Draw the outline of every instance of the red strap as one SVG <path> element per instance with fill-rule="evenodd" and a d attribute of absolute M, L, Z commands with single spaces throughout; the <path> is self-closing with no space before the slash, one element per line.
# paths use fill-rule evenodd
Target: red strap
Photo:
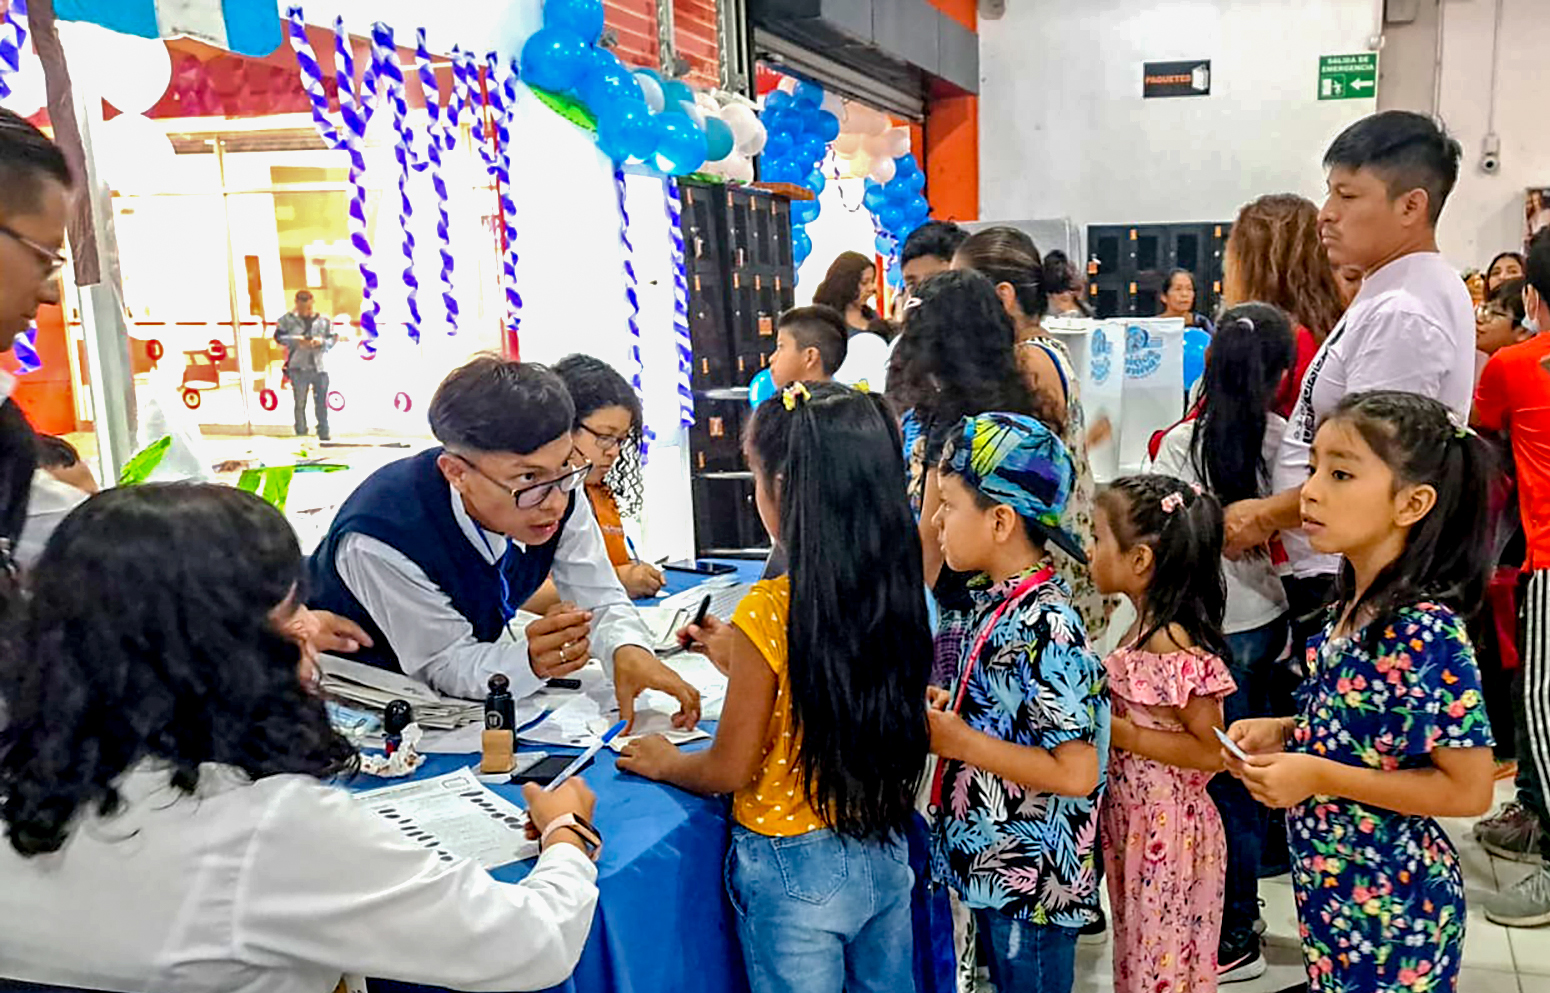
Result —
<path fill-rule="evenodd" d="M 1048 582 L 1056 572 L 1051 564 L 1024 579 L 1002 603 L 997 606 L 976 636 L 966 660 L 956 693 L 949 712 L 958 713 L 979 656 L 990 635 L 1005 612 L 1025 597 L 1035 588 Z M 934 774 L 930 800 L 932 809 L 940 808 L 942 782 L 944 773 L 943 766 L 938 761 Z"/>

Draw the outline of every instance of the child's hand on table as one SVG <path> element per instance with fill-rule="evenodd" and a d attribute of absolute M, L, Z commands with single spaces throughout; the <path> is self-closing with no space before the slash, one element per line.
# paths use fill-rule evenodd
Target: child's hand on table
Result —
<path fill-rule="evenodd" d="M 616 762 L 618 768 L 652 780 L 663 780 L 681 755 L 679 749 L 659 733 L 638 738 L 624 746 Z"/>

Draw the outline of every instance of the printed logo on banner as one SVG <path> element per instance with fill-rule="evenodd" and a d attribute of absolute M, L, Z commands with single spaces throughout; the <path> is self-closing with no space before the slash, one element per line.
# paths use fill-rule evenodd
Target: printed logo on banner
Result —
<path fill-rule="evenodd" d="M 1112 347 L 1107 336 L 1102 328 L 1097 328 L 1091 336 L 1091 358 L 1090 369 L 1093 381 L 1097 385 L 1104 385 L 1112 372 Z"/>
<path fill-rule="evenodd" d="M 1137 379 L 1149 377 L 1157 372 L 1162 362 L 1163 346 L 1161 336 L 1150 334 L 1144 327 L 1130 326 L 1126 332 L 1125 377 L 1129 379 Z"/>

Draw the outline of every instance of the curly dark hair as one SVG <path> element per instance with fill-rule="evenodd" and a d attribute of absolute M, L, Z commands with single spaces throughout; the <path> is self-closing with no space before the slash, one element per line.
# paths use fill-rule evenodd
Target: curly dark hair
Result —
<path fill-rule="evenodd" d="M 643 411 L 639 397 L 619 373 L 604 361 L 585 354 L 573 354 L 563 359 L 552 368 L 566 385 L 575 406 L 573 430 L 580 430 L 584 419 L 600 409 L 618 405 L 628 411 L 631 418 L 630 435 L 620 448 L 618 457 L 603 481 L 613 495 L 623 516 L 637 516 L 643 506 L 644 492 L 640 446 L 643 430 Z"/>
<path fill-rule="evenodd" d="M 302 685 L 299 648 L 276 629 L 270 614 L 281 604 L 299 601 L 302 560 L 294 533 L 279 512 L 255 495 L 215 484 L 166 483 L 111 489 L 94 496 L 69 515 L 51 537 L 32 574 L 32 592 L 15 646 L 0 661 L 0 694 L 11 722 L 0 735 L 0 812 L 11 846 L 24 857 L 58 851 L 82 813 L 112 814 L 120 807 L 119 778 L 143 759 L 167 764 L 174 788 L 191 795 L 198 786 L 202 762 L 233 766 L 255 779 L 283 773 L 324 778 L 355 769 L 357 752 L 330 724 L 324 701 Z"/>
<path fill-rule="evenodd" d="M 904 316 L 904 330 L 890 365 L 888 393 L 901 410 L 913 408 L 923 425 L 934 426 L 938 434 L 949 431 L 962 418 L 989 410 L 1034 415 L 1059 435 L 1066 423 L 1062 412 L 1053 411 L 1043 397 L 1031 391 L 1015 357 L 1016 332 L 990 278 L 971 268 L 940 273 L 922 283 Z M 941 450 L 933 440 L 926 454 L 933 463 Z"/>

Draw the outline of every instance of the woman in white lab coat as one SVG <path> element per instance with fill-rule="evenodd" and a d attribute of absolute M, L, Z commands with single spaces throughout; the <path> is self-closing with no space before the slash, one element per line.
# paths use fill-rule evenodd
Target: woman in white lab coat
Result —
<path fill-rule="evenodd" d="M 545 850 L 522 884 L 497 883 L 480 866 L 419 847 L 324 781 L 354 768 L 356 752 L 330 725 L 323 702 L 298 677 L 302 561 L 295 537 L 279 513 L 255 496 L 222 486 L 177 483 L 114 489 L 92 497 L 58 526 L 31 574 L 32 594 L 0 659 L 0 703 L 8 714 L 0 745 L 0 977 L 106 990 L 186 989 L 326 993 L 348 972 L 474 990 L 538 989 L 563 981 L 579 959 L 596 903 L 591 794 L 579 781 L 527 800 Z"/>

